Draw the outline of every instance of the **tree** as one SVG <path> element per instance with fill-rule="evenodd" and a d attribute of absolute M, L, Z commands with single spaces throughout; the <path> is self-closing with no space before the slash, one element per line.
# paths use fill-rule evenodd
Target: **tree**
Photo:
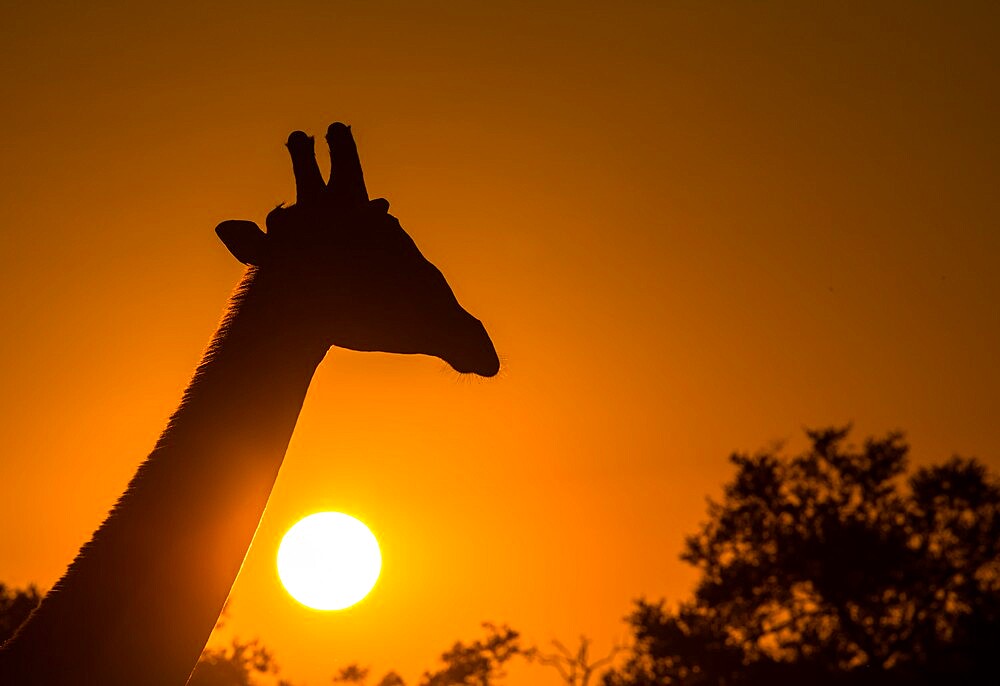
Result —
<path fill-rule="evenodd" d="M 186 686 L 255 686 L 254 676 L 277 673 L 277 666 L 271 652 L 256 639 L 245 643 L 234 639 L 228 649 L 206 649 L 202 654 Z"/>
<path fill-rule="evenodd" d="M 371 671 L 370 667 L 362 667 L 357 663 L 351 663 L 339 670 L 332 680 L 334 683 L 353 684 L 360 686 L 364 686 Z M 394 671 L 388 671 L 378 683 L 378 686 L 405 686 L 405 682 L 399 674 Z"/>
<path fill-rule="evenodd" d="M 405 686 L 405 683 L 401 676 L 395 671 L 388 671 L 379 682 L 378 686 Z"/>
<path fill-rule="evenodd" d="M 334 683 L 357 684 L 364 684 L 370 672 L 370 668 L 362 667 L 357 663 L 351 663 L 345 667 L 341 668 L 332 680 Z"/>
<path fill-rule="evenodd" d="M 504 665 L 512 658 L 524 652 L 521 647 L 519 633 L 504 625 L 498 627 L 491 623 L 483 623 L 488 636 L 483 640 L 477 640 L 469 644 L 458 642 L 448 651 L 442 654 L 441 659 L 446 665 L 436 672 L 425 672 L 420 682 L 421 686 L 492 686 L 505 676 Z"/>
<path fill-rule="evenodd" d="M 1000 673 L 991 655 L 1000 640 L 1000 486 L 980 462 L 955 458 L 941 465 L 919 469 L 905 479 L 908 447 L 899 433 L 866 441 L 860 450 L 846 444 L 849 428 L 807 432 L 812 448 L 790 461 L 771 452 L 731 457 L 737 471 L 719 503 L 709 502 L 709 520 L 687 543 L 682 558 L 702 572 L 693 598 L 672 611 L 662 602 L 639 601 L 629 620 L 636 644 L 626 665 L 605 675 L 605 686 L 644 686 L 654 684 L 893 684 L 966 683 Z"/>
<path fill-rule="evenodd" d="M 555 669 L 566 686 L 589 686 L 591 679 L 596 673 L 600 669 L 611 663 L 621 650 L 621 646 L 615 646 L 603 657 L 592 661 L 589 655 L 590 641 L 587 637 L 581 635 L 578 649 L 574 652 L 568 649 L 564 644 L 557 640 L 550 641 L 556 651 L 544 652 L 536 646 L 524 652 L 527 659 Z"/>

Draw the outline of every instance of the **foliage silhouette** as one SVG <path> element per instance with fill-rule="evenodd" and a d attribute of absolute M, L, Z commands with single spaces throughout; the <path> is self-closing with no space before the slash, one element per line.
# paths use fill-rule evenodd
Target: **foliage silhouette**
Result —
<path fill-rule="evenodd" d="M 388 671 L 379 682 L 377 686 L 405 686 L 405 682 L 397 672 L 393 671 Z"/>
<path fill-rule="evenodd" d="M 482 625 L 487 633 L 487 638 L 467 644 L 457 642 L 447 651 L 440 656 L 444 666 L 435 672 L 425 672 L 420 682 L 420 686 L 490 686 L 497 683 L 505 676 L 504 665 L 513 658 L 524 653 L 520 643 L 520 634 L 505 625 L 498 626 L 487 622 Z"/>
<path fill-rule="evenodd" d="M 662 602 L 640 601 L 628 619 L 636 642 L 626 665 L 605 675 L 604 686 L 788 684 L 907 684 L 1000 682 L 1000 671 L 992 654 L 1000 642 L 1000 487 L 980 462 L 955 458 L 942 465 L 918 469 L 905 480 L 908 447 L 899 433 L 867 440 L 859 450 L 846 444 L 849 428 L 808 431 L 811 449 L 790 461 L 771 452 L 731 457 L 738 473 L 726 487 L 721 503 L 709 502 L 709 521 L 688 541 L 682 558 L 702 571 L 693 599 L 672 610 Z"/>
<path fill-rule="evenodd" d="M 370 668 L 362 667 L 357 663 L 352 663 L 338 670 L 338 674 L 333 677 L 333 683 L 361 684 L 365 683 L 370 672 Z"/>
<path fill-rule="evenodd" d="M 544 651 L 536 646 L 524 652 L 527 659 L 542 665 L 552 667 L 559 675 L 566 686 L 589 686 L 592 678 L 603 668 L 610 664 L 618 653 L 622 650 L 622 646 L 615 646 L 603 657 L 592 661 L 590 655 L 590 640 L 585 636 L 580 636 L 579 645 L 575 652 L 570 650 L 561 642 L 557 640 L 551 641 L 554 651 Z"/>
<path fill-rule="evenodd" d="M 334 683 L 355 684 L 359 686 L 364 686 L 371 671 L 369 667 L 362 667 L 357 663 L 352 663 L 338 670 L 332 680 Z M 388 671 L 378 683 L 378 686 L 405 686 L 404 680 L 394 671 Z"/>
<path fill-rule="evenodd" d="M 469 643 L 457 642 L 448 650 L 441 655 L 442 667 L 435 671 L 423 673 L 419 686 L 495 686 L 505 677 L 504 666 L 515 656 L 527 656 L 527 651 L 521 645 L 519 633 L 506 626 L 485 622 L 481 625 L 486 631 L 486 637 Z M 334 683 L 364 686 L 371 670 L 354 662 L 340 669 L 333 679 Z M 390 671 L 378 682 L 378 686 L 404 686 L 405 682 L 396 672 Z"/>
<path fill-rule="evenodd" d="M 186 686 L 255 686 L 254 676 L 272 674 L 278 671 L 272 653 L 256 639 L 249 642 L 244 642 L 234 639 L 228 649 L 205 649 Z"/>

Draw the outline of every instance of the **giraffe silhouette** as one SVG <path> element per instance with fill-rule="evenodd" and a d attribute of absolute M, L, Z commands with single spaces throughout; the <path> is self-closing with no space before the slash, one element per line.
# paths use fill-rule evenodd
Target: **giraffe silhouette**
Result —
<path fill-rule="evenodd" d="M 334 122 L 326 132 L 331 156 L 331 179 L 324 183 L 316 161 L 312 137 L 294 131 L 287 140 L 296 184 L 296 204 L 269 212 L 265 232 L 249 221 L 224 221 L 215 231 L 235 257 L 249 266 L 220 326 L 168 426 L 104 522 L 22 628 L 0 650 L 0 684 L 182 685 L 186 682 L 218 618 L 252 540 L 278 472 L 312 376 L 331 345 L 363 351 L 428 354 L 443 359 L 459 372 L 493 376 L 500 370 L 495 349 L 483 325 L 461 307 L 443 276 L 420 252 L 381 199 L 369 200 L 354 139 L 348 126 Z"/>

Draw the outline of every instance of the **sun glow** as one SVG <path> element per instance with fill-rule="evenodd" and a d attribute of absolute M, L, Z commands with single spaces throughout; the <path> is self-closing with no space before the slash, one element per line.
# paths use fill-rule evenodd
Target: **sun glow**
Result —
<path fill-rule="evenodd" d="M 352 606 L 364 598 L 373 588 L 380 574 L 382 560 L 378 542 L 367 526 L 353 517 L 339 512 L 321 512 L 303 518 L 284 535 L 277 554 L 278 575 L 287 591 L 300 603 L 317 610 L 339 610 Z"/>

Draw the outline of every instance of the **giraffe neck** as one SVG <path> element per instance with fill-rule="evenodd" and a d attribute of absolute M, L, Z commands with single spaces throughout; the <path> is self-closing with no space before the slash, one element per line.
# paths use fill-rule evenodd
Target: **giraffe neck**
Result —
<path fill-rule="evenodd" d="M 113 510 L 19 633 L 0 650 L 0 681 L 4 684 L 162 684 L 172 686 L 184 684 L 214 626 L 249 547 L 277 475 L 311 379 L 327 348 L 295 323 L 295 314 L 254 269 L 245 277 L 227 315 L 170 422 L 147 460 L 142 464 Z"/>

